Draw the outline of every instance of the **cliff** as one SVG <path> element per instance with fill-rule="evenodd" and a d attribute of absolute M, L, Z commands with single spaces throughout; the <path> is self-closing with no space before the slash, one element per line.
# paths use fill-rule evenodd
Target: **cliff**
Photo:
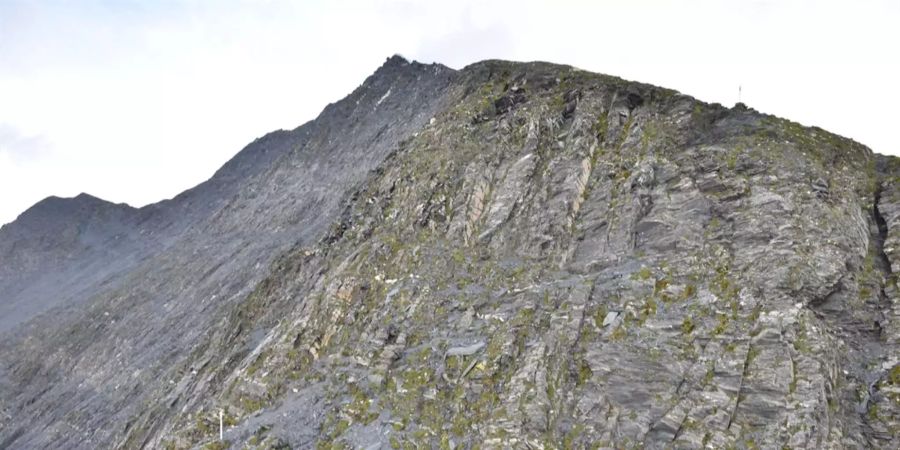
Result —
<path fill-rule="evenodd" d="M 252 144 L 208 182 L 172 200 L 138 210 L 91 200 L 92 214 L 84 214 L 83 200 L 52 200 L 53 225 L 77 231 L 53 234 L 72 246 L 51 242 L 29 213 L 0 231 L 0 293 L 18 302 L 49 302 L 43 312 L 17 318 L 0 350 L 0 447 L 251 448 L 406 448 L 410 446 L 452 448 L 725 448 L 896 448 L 900 443 L 900 296 L 893 273 L 900 269 L 900 167 L 895 159 L 874 154 L 860 143 L 746 108 L 706 104 L 673 91 L 548 63 L 480 62 L 458 71 L 391 58 L 357 90 L 299 129 L 274 133 Z M 89 259 L 105 277 L 53 279 L 53 270 Z M 36 269 L 26 278 L 8 276 L 23 259 Z M 225 411 L 226 442 L 218 442 L 218 411 Z M 62 302 L 52 289 L 78 285 Z M 109 245 L 116 235 L 133 245 Z"/>

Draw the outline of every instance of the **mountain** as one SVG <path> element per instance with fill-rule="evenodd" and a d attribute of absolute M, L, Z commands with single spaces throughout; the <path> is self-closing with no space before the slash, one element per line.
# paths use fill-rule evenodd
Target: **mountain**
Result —
<path fill-rule="evenodd" d="M 0 448 L 629 448 L 843 448 L 900 446 L 900 298 L 894 274 L 900 267 L 900 163 L 851 140 L 738 106 L 709 105 L 673 91 L 553 64 L 484 61 L 459 70 L 410 62 L 395 55 L 351 94 L 296 130 L 274 132 L 250 144 L 208 181 L 165 202 L 137 209 L 86 196 L 42 201 L 0 230 L 0 313 Z M 226 440 L 218 441 L 220 413 Z"/>

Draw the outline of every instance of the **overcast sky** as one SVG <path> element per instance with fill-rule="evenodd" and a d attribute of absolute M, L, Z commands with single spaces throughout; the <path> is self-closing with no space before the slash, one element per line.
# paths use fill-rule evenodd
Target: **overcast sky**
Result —
<path fill-rule="evenodd" d="M 481 59 L 546 60 L 671 88 L 706 101 L 732 105 L 743 85 L 743 101 L 753 108 L 854 138 L 880 153 L 900 154 L 897 132 L 900 95 L 900 0 L 724 1 L 449 1 L 443 2 L 375 1 L 280 2 L 276 1 L 34 1 L 0 0 L 0 223 L 9 222 L 35 202 L 49 195 L 71 197 L 83 191 L 108 200 L 140 206 L 170 197 L 202 181 L 250 141 L 274 129 L 295 127 L 315 117 L 325 105 L 346 96 L 393 53 L 424 62 L 440 62 L 456 69 Z"/>

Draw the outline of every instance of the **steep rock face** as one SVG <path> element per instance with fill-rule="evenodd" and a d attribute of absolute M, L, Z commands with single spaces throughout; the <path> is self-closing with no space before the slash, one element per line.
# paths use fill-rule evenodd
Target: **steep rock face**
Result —
<path fill-rule="evenodd" d="M 439 107 L 445 86 L 452 80 L 453 72 L 441 66 L 411 63 L 395 56 L 345 100 L 326 108 L 319 118 L 291 132 L 275 132 L 250 145 L 208 182 L 169 201 L 139 210 L 137 232 L 159 245 L 110 282 L 91 286 L 79 302 L 68 302 L 14 330 L 22 338 L 7 341 L 0 350 L 4 367 L 0 374 L 0 406 L 6 414 L 0 436 L 0 446 L 29 447 L 106 447 L 118 444 L 136 446 L 141 441 L 117 441 L 134 426 L 132 416 L 145 411 L 160 390 L 169 388 L 172 379 L 161 375 L 190 356 L 193 348 L 210 333 L 212 318 L 246 295 L 263 276 L 271 260 L 290 246 L 319 238 L 343 209 L 341 202 L 347 190 L 358 184 L 403 139 L 425 124 Z"/>
<path fill-rule="evenodd" d="M 269 329 L 258 343 L 231 353 L 233 363 L 209 370 L 225 389 L 209 384 L 189 396 L 212 399 L 188 409 L 152 442 L 188 445 L 212 436 L 214 411 L 223 408 L 237 425 L 226 434 L 234 446 L 254 441 L 301 447 L 329 441 L 359 447 L 417 444 L 506 446 L 791 447 L 895 446 L 897 419 L 890 370 L 897 364 L 889 311 L 892 281 L 883 246 L 885 170 L 878 174 L 875 155 L 856 143 L 739 107 L 731 110 L 702 104 L 673 92 L 554 66 L 487 62 L 463 70 L 450 107 L 397 152 L 353 199 L 338 231 L 316 246 L 292 251 L 274 266 L 274 272 L 219 329 Z M 211 352 L 220 355 L 244 341 L 234 335 L 210 340 Z"/>
<path fill-rule="evenodd" d="M 1 443 L 13 446 L 307 448 L 314 446 L 484 448 L 727 448 L 897 448 L 900 431 L 897 264 L 900 241 L 900 192 L 896 159 L 877 156 L 855 142 L 738 106 L 731 109 L 704 104 L 676 92 L 550 64 L 488 61 L 457 71 L 392 59 L 359 89 L 306 126 L 300 146 L 276 160 L 262 176 L 248 178 L 227 204 L 184 233 L 190 237 L 150 260 L 153 270 L 130 272 L 116 292 L 91 298 L 85 312 L 70 312 L 63 325 L 7 346 L 0 375 Z M 226 443 L 218 443 L 218 412 L 224 411 Z"/>

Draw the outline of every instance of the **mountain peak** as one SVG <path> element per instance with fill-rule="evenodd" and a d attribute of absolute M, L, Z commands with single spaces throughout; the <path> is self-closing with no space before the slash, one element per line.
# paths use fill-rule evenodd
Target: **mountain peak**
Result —
<path fill-rule="evenodd" d="M 387 58 L 383 66 L 394 65 L 405 65 L 409 64 L 414 61 L 411 61 L 399 54 L 395 54 Z"/>
<path fill-rule="evenodd" d="M 453 71 L 453 69 L 438 63 L 433 63 L 427 64 L 415 60 L 411 60 L 399 54 L 395 54 L 385 59 L 387 60 L 375 71 L 367 82 L 373 78 L 392 78 L 397 76 L 402 73 L 414 73 L 431 68 L 438 72 L 445 70 Z"/>
<path fill-rule="evenodd" d="M 73 199 L 74 200 L 81 202 L 86 202 L 91 201 L 89 202 L 100 201 L 104 201 L 104 200 L 84 192 L 77 194 Z"/>
<path fill-rule="evenodd" d="M 134 210 L 135 208 L 123 203 L 117 204 L 83 192 L 73 197 L 68 197 L 50 196 L 40 201 L 24 212 L 23 216 L 32 211 L 40 211 L 44 213 L 51 212 L 58 213 L 71 212 L 79 209 L 90 208 L 129 209 Z"/>
<path fill-rule="evenodd" d="M 710 105 L 671 90 L 543 62 L 484 61 L 457 71 L 393 55 L 360 87 L 299 130 L 269 134 L 245 148 L 211 182 L 151 209 L 153 220 L 90 206 L 93 196 L 48 200 L 49 207 L 75 205 L 74 215 L 49 215 L 22 225 L 19 242 L 0 237 L 0 319 L 11 317 L 1 305 L 67 305 L 33 320 L 28 342 L 0 338 L 0 446 L 30 448 L 195 448 L 216 443 L 222 413 L 226 414 L 228 446 L 383 448 L 457 446 L 518 447 L 562 442 L 579 449 L 594 445 L 696 448 L 712 446 L 899 448 L 899 374 L 900 296 L 892 284 L 900 259 L 900 164 L 874 160 L 867 148 L 844 138 L 737 106 Z"/>

